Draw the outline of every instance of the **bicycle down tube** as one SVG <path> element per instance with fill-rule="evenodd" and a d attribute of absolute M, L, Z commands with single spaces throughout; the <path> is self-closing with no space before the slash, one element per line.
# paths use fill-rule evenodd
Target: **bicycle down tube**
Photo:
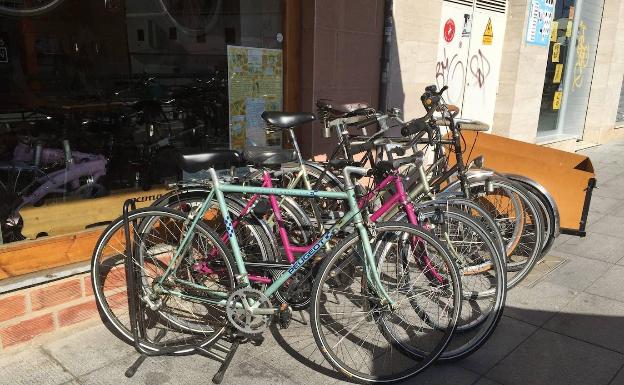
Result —
<path fill-rule="evenodd" d="M 307 251 L 291 264 L 287 271 L 264 290 L 264 294 L 268 296 L 273 294 L 297 271 L 311 258 L 338 232 L 352 221 L 359 233 L 366 259 L 364 263 L 368 280 L 386 302 L 392 305 L 394 302 L 384 288 L 376 271 L 376 266 L 367 231 L 363 223 L 363 218 L 355 196 L 354 187 L 350 180 L 350 175 L 353 171 L 364 175 L 368 170 L 355 167 L 346 167 L 343 171 L 345 178 L 346 192 L 306 190 L 245 186 L 221 184 L 214 169 L 208 169 L 212 180 L 213 189 L 206 200 L 195 214 L 179 246 L 173 256 L 168 268 L 159 280 L 160 286 L 172 273 L 171 266 L 176 266 L 179 258 L 184 255 L 194 228 L 207 211 L 211 201 L 215 196 L 222 214 L 231 248 L 238 269 L 240 282 L 249 286 L 250 281 L 247 272 L 234 231 L 233 224 L 227 209 L 224 193 L 247 193 L 272 196 L 276 195 L 314 198 L 314 197 L 346 200 L 350 208 L 348 213 L 321 236 Z M 186 297 L 183 293 L 169 291 L 174 294 Z M 225 305 L 225 299 L 221 299 L 218 304 Z M 208 302 L 213 302 L 204 298 L 199 298 Z M 207 293 L 212 291 L 202 288 Z M 198 286 L 188 282 L 192 287 Z M 187 283 L 180 280 L 175 280 L 181 283 Z"/>

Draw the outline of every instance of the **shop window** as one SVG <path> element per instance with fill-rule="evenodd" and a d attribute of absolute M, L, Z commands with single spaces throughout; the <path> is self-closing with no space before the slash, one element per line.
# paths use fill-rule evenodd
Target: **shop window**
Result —
<path fill-rule="evenodd" d="M 251 63 L 263 69 L 264 50 L 281 51 L 281 42 L 274 37 L 282 30 L 282 0 L 195 1 L 155 0 L 58 0 L 55 7 L 35 10 L 22 17 L 0 13 L 0 110 L 0 221 L 4 243 L 45 235 L 52 236 L 82 231 L 117 217 L 121 206 L 113 198 L 128 194 L 150 201 L 162 193 L 164 184 L 179 179 L 181 173 L 174 161 L 179 151 L 202 151 L 230 147 L 230 109 L 228 89 L 228 45 L 251 50 Z M 278 108 L 282 100 L 264 103 L 251 92 L 263 86 L 259 80 L 254 88 L 238 88 L 250 101 L 249 113 L 238 112 L 239 116 L 255 120 L 263 108 Z M 281 54 L 272 56 L 270 72 L 277 77 L 282 75 Z M 62 175 L 52 188 L 40 188 L 45 176 Z M 96 198 L 76 211 L 59 208 Z M 57 219 L 63 227 L 39 220 L 50 215 L 63 215 Z M 268 145 L 279 145 L 279 141 L 254 137 Z M 3 7 L 22 6 L 26 2 L 3 2 Z M 77 165 L 85 169 L 75 175 L 67 172 Z M 32 1 L 33 7 L 45 2 Z M 249 142 L 242 138 L 243 147 Z"/>
<path fill-rule="evenodd" d="M 546 141 L 569 138 L 581 138 L 583 133 L 593 73 L 597 47 L 602 18 L 604 0 L 563 0 L 555 2 L 555 11 L 543 90 L 538 129 L 538 141 Z"/>

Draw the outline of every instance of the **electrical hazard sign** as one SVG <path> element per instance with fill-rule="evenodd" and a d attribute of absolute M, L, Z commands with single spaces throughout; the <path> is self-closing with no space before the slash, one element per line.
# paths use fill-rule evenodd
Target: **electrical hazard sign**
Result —
<path fill-rule="evenodd" d="M 482 41 L 483 45 L 491 45 L 493 40 L 493 30 L 491 18 L 489 18 L 483 35 L 483 39 Z"/>

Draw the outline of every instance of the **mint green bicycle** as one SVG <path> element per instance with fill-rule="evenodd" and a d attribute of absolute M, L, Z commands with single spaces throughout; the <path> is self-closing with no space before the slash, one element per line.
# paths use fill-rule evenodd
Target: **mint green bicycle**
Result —
<path fill-rule="evenodd" d="M 290 310 L 286 304 L 274 304 L 275 294 L 306 262 L 326 252 L 323 246 L 336 236 L 343 238 L 324 258 L 317 271 L 312 291 L 311 324 L 313 334 L 319 349 L 331 365 L 350 379 L 366 383 L 400 381 L 417 374 L 434 362 L 447 346 L 455 329 L 461 309 L 461 291 L 458 270 L 443 243 L 421 228 L 402 222 L 369 223 L 364 220 L 356 199 L 351 175 L 366 175 L 369 170 L 356 167 L 344 167 L 345 192 L 316 191 L 231 185 L 220 182 L 214 169 L 209 169 L 213 189 L 197 211 L 189 215 L 169 209 L 148 208 L 129 212 L 128 217 L 140 224 L 134 234 L 134 253 L 140 273 L 139 298 L 149 309 L 154 337 L 142 343 L 153 349 L 163 346 L 184 351 L 186 346 L 197 346 L 196 339 L 212 341 L 222 335 L 257 338 L 276 320 L 283 328 L 288 325 Z M 346 200 L 349 211 L 292 264 L 269 262 L 246 262 L 240 248 L 225 199 L 226 193 L 239 193 Z M 246 267 L 253 263 L 261 263 L 280 272 L 270 284 L 252 286 Z M 214 232 L 206 222 L 214 209 L 213 198 L 217 201 L 231 248 L 226 247 L 221 237 Z M 195 268 L 200 262 L 201 270 Z"/>

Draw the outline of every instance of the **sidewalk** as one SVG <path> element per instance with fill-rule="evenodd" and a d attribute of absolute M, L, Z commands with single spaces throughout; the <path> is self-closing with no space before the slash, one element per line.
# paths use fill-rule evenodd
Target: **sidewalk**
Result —
<path fill-rule="evenodd" d="M 494 335 L 486 345 L 466 360 L 450 365 L 437 365 L 409 382 L 413 384 L 476 384 L 480 385 L 571 384 L 624 384 L 624 141 L 583 150 L 596 167 L 599 190 L 594 191 L 589 217 L 588 234 L 584 239 L 562 235 L 549 255 L 521 285 L 509 292 L 505 314 Z M 133 348 L 117 340 L 100 323 L 91 323 L 74 330 L 36 341 L 31 345 L 0 355 L 0 384 L 147 384 L 151 385 L 209 383 L 218 366 L 217 362 L 198 356 L 148 358 L 132 380 L 124 377 L 125 370 L 138 357 Z M 301 316 L 297 312 L 289 329 L 269 334 L 261 347 L 245 346 L 240 348 L 225 376 L 223 384 L 325 384 L 343 383 L 342 378 L 324 363 L 307 326 L 300 323 Z"/>

